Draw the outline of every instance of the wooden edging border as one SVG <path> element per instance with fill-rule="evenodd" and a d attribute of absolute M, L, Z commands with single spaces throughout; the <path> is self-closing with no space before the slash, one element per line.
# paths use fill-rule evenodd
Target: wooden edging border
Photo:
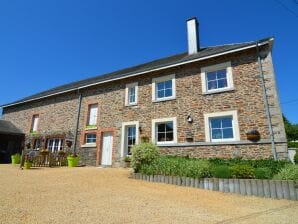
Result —
<path fill-rule="evenodd" d="M 152 182 L 156 182 L 175 185 L 191 187 L 223 192 L 230 193 L 234 193 L 244 195 L 263 197 L 277 199 L 298 200 L 298 181 L 271 180 L 261 179 L 232 179 L 210 178 L 205 178 L 201 179 L 195 178 L 174 176 L 154 175 L 144 175 L 140 173 L 132 173 L 132 178 Z"/>

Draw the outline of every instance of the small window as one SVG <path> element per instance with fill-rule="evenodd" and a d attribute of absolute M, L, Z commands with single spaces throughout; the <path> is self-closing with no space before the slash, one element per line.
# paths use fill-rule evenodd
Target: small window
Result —
<path fill-rule="evenodd" d="M 127 106 L 136 105 L 138 100 L 138 83 L 131 83 L 126 85 L 125 94 L 125 105 Z"/>
<path fill-rule="evenodd" d="M 136 144 L 136 126 L 131 126 L 127 127 L 127 155 L 131 155 L 131 151 L 132 147 Z"/>
<path fill-rule="evenodd" d="M 175 75 L 170 75 L 161 77 L 157 78 L 154 78 L 152 84 L 152 100 L 155 101 L 161 101 L 174 99 L 176 97 L 175 86 Z"/>
<path fill-rule="evenodd" d="M 63 149 L 63 145 L 64 141 L 63 139 L 48 139 L 47 149 L 52 152 L 57 152 Z"/>
<path fill-rule="evenodd" d="M 217 118 L 210 118 L 210 124 L 211 136 L 212 140 L 221 140 L 234 139 L 233 128 L 233 121 L 232 117 L 221 117 Z"/>
<path fill-rule="evenodd" d="M 232 63 L 229 62 L 206 67 L 201 68 L 202 73 L 201 74 L 202 88 L 202 92 L 206 94 L 213 93 L 215 93 L 223 91 L 233 90 L 234 86 L 233 85 L 233 81 L 231 64 Z"/>
<path fill-rule="evenodd" d="M 32 120 L 31 128 L 30 132 L 36 132 L 38 127 L 39 117 L 39 115 L 33 115 Z"/>
<path fill-rule="evenodd" d="M 89 114 L 88 119 L 87 126 L 95 126 L 96 128 L 97 121 L 98 105 L 99 104 L 91 104 L 93 105 L 89 105 Z"/>
<path fill-rule="evenodd" d="M 89 133 L 84 136 L 86 136 L 85 139 L 85 143 L 88 144 L 96 143 L 96 134 L 94 133 Z"/>
<path fill-rule="evenodd" d="M 176 117 L 171 117 L 173 118 L 166 118 L 156 119 L 152 120 L 152 141 L 158 144 L 167 144 L 176 143 L 177 141 L 177 121 Z"/>
<path fill-rule="evenodd" d="M 225 88 L 228 86 L 227 82 L 227 78 L 226 69 L 224 69 L 220 70 L 211 72 L 207 72 L 207 83 L 208 91 L 211 90 Z"/>
<path fill-rule="evenodd" d="M 157 126 L 157 142 L 172 142 L 174 140 L 173 129 L 173 122 L 171 121 L 172 122 L 158 123 Z"/>
<path fill-rule="evenodd" d="M 204 114 L 205 126 L 205 131 L 206 141 L 209 142 L 214 142 L 235 141 L 239 141 L 240 139 L 237 111 L 226 111 L 224 112 L 219 112 L 207 114 Z"/>

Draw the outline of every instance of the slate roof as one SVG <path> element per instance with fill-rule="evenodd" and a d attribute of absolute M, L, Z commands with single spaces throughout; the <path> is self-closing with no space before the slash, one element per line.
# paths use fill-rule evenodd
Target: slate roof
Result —
<path fill-rule="evenodd" d="M 187 52 L 160 59 L 139 65 L 97 76 L 78 81 L 63 85 L 29 96 L 13 102 L 1 106 L 3 107 L 7 107 L 11 105 L 18 104 L 39 99 L 45 97 L 55 94 L 75 90 L 84 86 L 115 79 L 122 78 L 138 73 L 144 72 L 169 66 L 189 61 L 206 57 L 231 51 L 255 45 L 257 41 L 255 41 L 241 43 L 231 44 L 201 48 L 196 54 L 188 55 Z M 258 41 L 260 43 L 269 41 L 273 37 L 269 37 Z"/>
<path fill-rule="evenodd" d="M 14 124 L 9 121 L 4 120 L 0 119 L 0 134 L 23 134 L 21 130 L 18 129 Z"/>

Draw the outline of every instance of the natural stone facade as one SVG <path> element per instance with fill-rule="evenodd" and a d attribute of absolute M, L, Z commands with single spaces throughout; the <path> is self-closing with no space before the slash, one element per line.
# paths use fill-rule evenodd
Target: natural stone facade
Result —
<path fill-rule="evenodd" d="M 268 122 L 265 107 L 261 81 L 259 74 L 257 58 L 255 48 L 236 53 L 220 56 L 215 58 L 187 64 L 116 81 L 106 83 L 80 90 L 83 97 L 81 107 L 77 145 L 77 150 L 81 156 L 82 162 L 88 165 L 100 164 L 102 134 L 104 130 L 114 130 L 113 149 L 113 163 L 121 161 L 121 132 L 122 122 L 139 121 L 141 128 L 140 137 L 151 137 L 151 131 L 152 119 L 171 117 L 177 117 L 177 143 L 173 145 L 167 145 L 161 148 L 161 153 L 203 158 L 218 157 L 228 158 L 235 157 L 240 157 L 256 159 L 272 157 L 272 152 Z M 3 113 L 4 119 L 11 121 L 26 134 L 29 130 L 33 113 L 40 113 L 39 133 L 45 133 L 55 130 L 69 132 L 74 136 L 78 106 L 78 96 L 77 92 L 72 92 L 10 107 L 4 108 Z M 262 47 L 262 52 L 264 56 L 262 60 L 272 123 L 279 159 L 285 158 L 287 150 L 286 139 L 277 93 L 270 49 Z M 209 143 L 204 145 L 205 140 L 204 114 L 235 110 L 238 114 L 240 141 L 230 144 Z M 202 94 L 201 73 L 201 67 L 227 62 L 231 62 L 233 75 L 234 89 L 230 91 L 211 94 Z M 152 78 L 175 74 L 176 82 L 176 99 L 160 102 L 152 102 Z M 98 102 L 98 113 L 97 128 L 91 132 L 97 133 L 96 147 L 90 148 L 81 147 L 84 138 L 87 109 L 90 102 Z M 138 82 L 138 104 L 134 106 L 125 106 L 125 85 L 134 82 Z M 246 132 L 256 128 L 261 134 L 261 143 L 247 142 Z M 193 136 L 193 143 L 188 143 L 186 138 L 189 133 Z M 193 119 L 193 123 L 189 124 L 186 118 L 190 113 Z"/>

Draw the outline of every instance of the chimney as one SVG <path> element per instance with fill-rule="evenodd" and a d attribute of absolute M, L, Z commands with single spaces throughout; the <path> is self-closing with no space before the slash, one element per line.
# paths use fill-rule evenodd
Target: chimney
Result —
<path fill-rule="evenodd" d="M 198 22 L 196 17 L 194 17 L 187 20 L 187 27 L 188 45 L 188 55 L 197 53 L 200 47 L 199 44 L 198 27 Z"/>

